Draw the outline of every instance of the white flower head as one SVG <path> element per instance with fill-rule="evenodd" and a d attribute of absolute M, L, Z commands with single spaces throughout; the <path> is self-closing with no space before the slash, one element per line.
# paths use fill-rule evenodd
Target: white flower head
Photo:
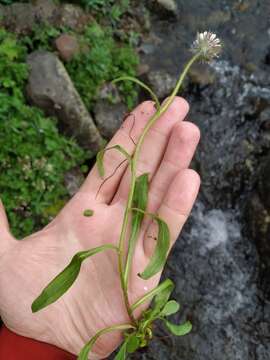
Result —
<path fill-rule="evenodd" d="M 221 52 L 222 46 L 220 39 L 215 34 L 208 31 L 206 31 L 201 33 L 197 33 L 197 34 L 196 38 L 191 47 L 191 51 L 194 53 L 199 53 L 200 51 L 203 60 L 207 62 L 209 62 L 215 58 L 219 56 L 220 52 Z"/>

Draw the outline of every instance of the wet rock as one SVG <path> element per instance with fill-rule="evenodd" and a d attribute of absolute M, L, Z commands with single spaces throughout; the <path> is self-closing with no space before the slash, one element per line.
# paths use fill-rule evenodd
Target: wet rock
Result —
<path fill-rule="evenodd" d="M 75 137 L 82 146 L 96 152 L 103 146 L 103 140 L 94 123 L 92 118 L 85 107 L 70 78 L 63 65 L 55 55 L 49 52 L 43 51 L 36 51 L 29 56 L 27 61 L 30 68 L 30 73 L 27 88 L 27 93 L 31 102 L 45 111 L 48 115 L 55 115 L 60 121 L 60 125 L 68 135 Z"/>
<path fill-rule="evenodd" d="M 100 132 L 102 136 L 103 136 L 107 139 L 111 139 L 115 133 L 120 127 L 123 121 L 124 115 L 126 114 L 127 110 L 126 106 L 122 103 L 112 104 L 105 100 L 102 100 L 97 102 L 94 109 L 95 117 L 95 121 Z"/>
<path fill-rule="evenodd" d="M 178 8 L 177 4 L 175 0 L 156 0 L 153 5 L 154 8 L 162 14 L 160 15 L 170 15 L 177 16 L 178 14 Z"/>
<path fill-rule="evenodd" d="M 173 89 L 174 88 L 176 83 L 176 79 L 171 74 L 164 70 L 152 70 L 154 71 L 150 71 L 147 75 L 147 82 L 159 98 L 163 98 L 169 94 Z"/>
<path fill-rule="evenodd" d="M 262 168 L 259 179 L 259 193 L 261 197 L 262 201 L 266 208 L 270 211 L 270 156 L 269 156 L 262 167 Z"/>
<path fill-rule="evenodd" d="M 72 169 L 65 174 L 64 181 L 65 185 L 70 196 L 72 196 L 76 194 L 83 182 L 85 178 L 80 168 L 77 167 Z"/>
<path fill-rule="evenodd" d="M 80 46 L 78 41 L 76 37 L 68 34 L 62 34 L 56 39 L 55 44 L 57 49 L 59 53 L 60 58 L 65 61 L 69 61 L 76 55 L 80 52 Z"/>

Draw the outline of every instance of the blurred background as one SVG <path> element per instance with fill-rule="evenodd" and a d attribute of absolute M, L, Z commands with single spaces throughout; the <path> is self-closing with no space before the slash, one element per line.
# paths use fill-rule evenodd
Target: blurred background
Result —
<path fill-rule="evenodd" d="M 187 78 L 181 93 L 191 104 L 189 119 L 199 126 L 202 134 L 200 144 L 192 166 L 201 174 L 202 182 L 200 194 L 190 219 L 170 256 L 164 275 L 176 283 L 175 296 L 182 305 L 182 318 L 191 320 L 194 326 L 193 333 L 183 338 L 170 337 L 159 324 L 155 332 L 155 339 L 149 347 L 134 355 L 131 359 L 232 360 L 270 360 L 270 346 L 270 2 L 266 0 L 145 0 L 80 0 L 71 2 L 42 0 L 18 2 L 10 0 L 0 0 L 0 193 L 7 210 L 13 232 L 17 238 L 22 238 L 48 223 L 77 190 L 94 161 L 95 154 L 114 133 L 121 123 L 123 116 L 147 95 L 128 82 L 116 88 L 109 82 L 120 75 L 137 76 L 150 85 L 161 99 L 169 94 L 183 65 L 190 55 L 189 48 L 198 31 L 210 30 L 216 33 L 224 43 L 223 55 L 209 66 L 199 64 L 194 67 Z"/>

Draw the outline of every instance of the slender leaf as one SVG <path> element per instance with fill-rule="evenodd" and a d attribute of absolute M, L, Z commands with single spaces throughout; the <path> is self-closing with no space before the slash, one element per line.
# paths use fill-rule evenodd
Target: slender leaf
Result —
<path fill-rule="evenodd" d="M 126 348 L 128 353 L 134 353 L 140 346 L 140 342 L 139 338 L 135 335 L 131 335 L 128 339 L 127 342 L 127 346 Z"/>
<path fill-rule="evenodd" d="M 87 342 L 80 352 L 77 360 L 88 360 L 89 354 L 99 337 L 110 332 L 120 330 L 120 331 L 124 330 L 133 329 L 135 328 L 131 325 L 129 324 L 126 324 L 122 325 L 117 325 L 106 328 L 105 328 L 101 330 Z M 126 349 L 125 346 L 122 354 L 120 352 L 120 356 L 124 353 L 125 355 L 126 353 Z M 116 358 L 116 359 L 121 360 L 126 358 L 124 357 L 118 357 L 120 358 Z M 121 352 L 121 350 L 123 346 L 122 346 L 120 350 Z M 125 342 L 123 345 L 127 343 Z"/>
<path fill-rule="evenodd" d="M 96 161 L 99 174 L 102 178 L 103 178 L 105 174 L 104 163 L 103 163 L 105 152 L 114 149 L 119 151 L 120 152 L 130 161 L 130 156 L 128 153 L 122 146 L 118 145 L 114 145 L 114 146 L 103 149 L 99 151 L 96 157 Z"/>
<path fill-rule="evenodd" d="M 183 324 L 178 325 L 170 323 L 168 320 L 164 320 L 166 325 L 166 326 L 171 333 L 177 336 L 183 336 L 189 334 L 192 329 L 192 325 L 190 321 L 188 321 Z"/>
<path fill-rule="evenodd" d="M 127 341 L 125 341 L 120 348 L 117 354 L 114 359 L 115 360 L 124 360 L 126 359 L 127 347 Z"/>
<path fill-rule="evenodd" d="M 131 307 L 132 311 L 133 311 L 141 305 L 147 301 L 150 301 L 155 296 L 154 309 L 158 310 L 157 313 L 159 313 L 169 299 L 170 295 L 174 288 L 174 284 L 173 283 L 170 279 L 167 279 L 164 281 L 156 287 L 147 293 L 141 298 L 134 303 Z"/>
<path fill-rule="evenodd" d="M 77 360 L 88 360 L 89 358 L 89 354 L 98 338 L 98 336 L 96 335 L 86 344 L 85 345 L 80 352 Z"/>
<path fill-rule="evenodd" d="M 168 316 L 174 314 L 179 311 L 180 307 L 179 302 L 178 304 L 175 300 L 171 300 L 166 303 L 164 307 L 160 313 L 160 316 Z"/>
<path fill-rule="evenodd" d="M 146 173 L 138 177 L 136 180 L 133 198 L 133 203 L 132 207 L 140 209 L 143 212 L 133 211 L 132 213 L 132 217 L 131 232 L 128 245 L 128 253 L 126 262 L 125 275 L 125 281 L 127 282 L 133 256 L 134 251 L 140 230 L 142 221 L 144 217 L 144 213 L 142 213 L 146 210 L 148 199 L 148 174 Z"/>
<path fill-rule="evenodd" d="M 163 220 L 159 218 L 154 215 L 151 216 L 157 221 L 158 227 L 158 233 L 157 242 L 154 253 L 151 258 L 149 263 L 145 269 L 140 275 L 142 279 L 146 280 L 150 278 L 155 275 L 162 270 L 166 262 L 168 252 L 170 244 L 170 235 L 168 226 Z"/>
<path fill-rule="evenodd" d="M 36 312 L 42 309 L 51 304 L 57 300 L 70 288 L 77 278 L 79 274 L 82 262 L 86 259 L 96 254 L 105 250 L 112 249 L 117 250 L 117 247 L 111 244 L 107 244 L 102 246 L 91 249 L 86 251 L 82 251 L 75 254 L 68 266 L 58 275 L 51 281 L 38 297 L 32 304 L 32 312 Z"/>
<path fill-rule="evenodd" d="M 112 81 L 112 83 L 116 83 L 122 81 L 130 81 L 134 82 L 140 86 L 148 92 L 156 104 L 157 109 L 161 108 L 160 107 L 160 104 L 158 98 L 152 89 L 144 83 L 136 78 L 129 76 L 122 76 Z"/>
<path fill-rule="evenodd" d="M 103 161 L 104 156 L 105 152 L 105 149 L 103 149 L 99 151 L 96 156 L 96 161 L 98 170 L 100 177 L 104 178 L 105 172 Z"/>

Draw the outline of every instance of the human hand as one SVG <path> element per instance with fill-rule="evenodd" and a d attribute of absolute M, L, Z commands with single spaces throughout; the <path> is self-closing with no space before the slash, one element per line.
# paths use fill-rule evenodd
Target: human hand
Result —
<path fill-rule="evenodd" d="M 7 327 L 18 334 L 55 345 L 74 354 L 78 354 L 83 345 L 102 328 L 116 324 L 129 322 L 122 296 L 119 278 L 116 253 L 111 250 L 95 255 L 84 262 L 78 278 L 70 290 L 55 303 L 35 314 L 31 310 L 31 304 L 49 282 L 68 264 L 75 253 L 108 243 L 117 244 L 129 188 L 129 172 L 126 162 L 120 166 L 112 177 L 101 186 L 102 181 L 95 166 L 78 192 L 68 203 L 54 220 L 42 230 L 20 241 L 15 240 L 9 232 L 3 207 L 0 216 L 1 237 L 0 242 L 0 314 Z M 166 113 L 161 117 L 150 131 L 144 141 L 138 164 L 138 175 L 146 172 L 150 174 L 150 185 L 148 211 L 157 214 L 167 222 L 170 229 L 172 245 L 176 239 L 194 203 L 199 187 L 199 177 L 194 171 L 187 169 L 196 148 L 199 138 L 199 132 L 196 126 L 183 120 L 188 112 L 188 105 L 182 98 L 176 98 Z M 148 262 L 154 246 L 152 221 L 144 221 L 136 248 L 129 283 L 129 296 L 132 303 L 158 284 L 160 274 L 147 281 L 141 279 L 136 275 L 143 270 Z M 108 146 L 119 144 L 132 154 L 137 140 L 149 118 L 155 111 L 154 102 L 145 102 L 133 111 L 134 115 L 127 118 Z M 117 332 L 101 337 L 95 346 L 92 358 L 104 358 L 118 346 L 122 336 Z M 112 149 L 105 154 L 104 161 L 106 175 L 111 175 L 125 157 Z M 92 209 L 94 213 L 93 217 L 83 217 L 84 209 Z"/>

